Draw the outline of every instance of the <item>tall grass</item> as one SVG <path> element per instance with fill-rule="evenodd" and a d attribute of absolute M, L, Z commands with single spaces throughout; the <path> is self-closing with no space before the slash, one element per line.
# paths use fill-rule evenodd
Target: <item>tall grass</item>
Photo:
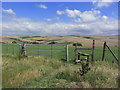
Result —
<path fill-rule="evenodd" d="M 118 65 L 115 63 L 97 61 L 91 64 L 91 69 L 88 73 L 83 76 L 80 76 L 79 72 L 79 68 L 81 68 L 81 66 L 80 64 L 74 65 L 73 63 L 69 62 L 67 62 L 55 59 L 46 59 L 43 57 L 34 56 L 30 56 L 25 58 L 19 59 L 18 57 L 14 56 L 3 56 L 3 75 L 3 88 L 100 88 L 114 88 L 118 87 L 118 81 L 117 83 L 118 73 Z"/>

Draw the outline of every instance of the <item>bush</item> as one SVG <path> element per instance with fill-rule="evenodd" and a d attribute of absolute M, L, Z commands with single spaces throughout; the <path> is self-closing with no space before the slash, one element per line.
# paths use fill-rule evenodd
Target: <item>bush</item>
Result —
<path fill-rule="evenodd" d="M 54 42 L 50 42 L 49 44 L 56 44 L 56 42 L 52 41 Z"/>
<path fill-rule="evenodd" d="M 39 44 L 39 43 L 34 41 L 34 42 L 31 43 L 33 44 Z"/>
<path fill-rule="evenodd" d="M 76 46 L 76 45 L 77 44 L 77 46 L 83 46 L 82 45 L 81 43 L 75 43 L 74 42 L 73 46 Z"/>
<path fill-rule="evenodd" d="M 14 44 L 18 43 L 16 41 L 12 41 L 13 45 Z"/>

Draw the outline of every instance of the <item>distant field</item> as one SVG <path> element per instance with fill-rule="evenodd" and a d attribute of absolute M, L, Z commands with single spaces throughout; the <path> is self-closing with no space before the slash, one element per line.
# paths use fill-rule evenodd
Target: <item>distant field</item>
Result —
<path fill-rule="evenodd" d="M 42 44 L 47 44 L 53 42 L 53 41 L 57 43 L 67 43 L 65 42 L 72 43 L 79 43 L 83 45 L 84 46 L 91 46 L 92 44 L 92 42 L 93 38 L 96 42 L 97 43 L 94 45 L 98 46 L 103 46 L 103 43 L 106 41 L 107 42 L 109 46 L 118 46 L 118 37 L 117 35 L 109 36 L 99 36 L 95 35 L 97 36 L 93 35 L 94 36 L 90 35 L 86 35 L 84 36 L 27 36 L 23 37 L 17 36 L 1 36 L 0 38 L 2 38 L 2 42 L 6 42 L 11 43 L 12 41 L 16 41 L 18 43 L 23 43 L 21 42 L 27 43 L 36 42 Z"/>

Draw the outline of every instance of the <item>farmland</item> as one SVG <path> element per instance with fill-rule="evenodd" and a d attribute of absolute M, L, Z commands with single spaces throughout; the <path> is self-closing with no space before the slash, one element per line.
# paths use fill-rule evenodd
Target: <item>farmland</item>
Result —
<path fill-rule="evenodd" d="M 104 40 L 102 39 L 103 37 L 98 38 L 98 36 L 95 37 L 91 36 L 64 36 L 60 36 L 57 38 L 50 37 L 48 38 L 50 39 L 46 40 L 47 37 L 37 37 L 39 36 L 33 37 L 22 37 L 22 40 L 21 37 L 8 36 L 4 36 L 3 38 L 3 42 L 9 41 L 8 44 L 4 43 L 3 45 L 2 43 L 2 51 L 3 71 L 2 76 L 3 74 L 3 81 L 2 79 L 3 84 L 3 88 L 10 88 L 8 87 L 15 88 L 66 88 L 101 88 L 99 87 L 106 88 L 117 88 L 118 86 L 118 78 L 119 80 L 118 71 L 118 64 L 115 59 L 112 55 L 107 49 L 105 59 L 104 61 L 100 60 L 102 59 L 103 45 Z M 91 69 L 88 73 L 83 76 L 80 75 L 80 70 L 81 66 L 80 63 L 76 64 L 74 63 L 75 53 L 75 47 L 71 45 L 74 43 L 78 43 L 82 45 L 78 47 L 86 48 L 87 47 L 88 48 L 92 46 L 92 41 L 93 37 L 96 41 L 95 48 L 94 53 L 95 51 L 94 58 L 94 62 L 89 65 Z M 118 58 L 118 53 L 117 38 L 118 37 L 114 36 L 108 39 L 107 38 L 108 44 Z M 20 57 L 20 46 L 23 42 L 23 40 L 26 45 L 29 44 L 27 47 L 27 57 Z M 68 49 L 68 61 L 64 60 L 66 59 L 66 45 L 64 44 L 69 44 Z M 81 50 L 80 52 L 89 53 L 89 54 L 92 52 L 85 50 Z M 73 40 L 77 40 L 77 38 L 82 38 L 83 40 L 80 39 L 79 42 Z M 40 44 L 35 44 L 31 45 L 31 42 L 36 42 Z M 57 43 L 54 44 L 48 44 L 53 41 Z M 16 43 L 12 44 L 10 43 L 14 41 L 16 41 Z M 72 39 L 68 40 L 66 39 L 69 38 L 72 37 Z M 59 37 L 63 37 L 62 40 Z M 85 43 L 84 40 L 88 40 Z"/>

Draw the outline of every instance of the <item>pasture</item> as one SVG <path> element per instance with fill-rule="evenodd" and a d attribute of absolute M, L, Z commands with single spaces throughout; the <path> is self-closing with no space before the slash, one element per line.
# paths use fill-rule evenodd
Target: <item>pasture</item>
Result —
<path fill-rule="evenodd" d="M 26 52 L 28 56 L 44 56 L 46 58 L 63 59 L 64 61 L 66 58 L 66 45 L 64 44 L 55 44 L 51 45 L 37 44 L 30 44 L 32 45 L 28 45 L 27 48 L 27 52 Z M 2 54 L 5 55 L 3 54 L 7 55 L 5 54 L 10 55 L 15 55 L 19 56 L 20 54 L 20 49 L 21 49 L 20 45 L 14 44 L 2 44 Z M 102 60 L 103 47 L 97 46 L 96 45 L 94 52 L 94 59 L 95 61 L 99 61 Z M 69 61 L 70 61 L 74 60 L 75 56 L 75 47 L 73 46 L 68 46 L 68 57 Z M 107 49 L 106 51 L 105 60 L 108 61 L 116 61 L 114 57 L 112 55 Z M 118 58 L 118 47 L 112 46 L 110 47 L 116 55 Z M 84 50 L 79 50 L 82 52 L 90 54 L 91 52 L 92 51 Z M 79 46 L 79 47 L 86 48 L 91 48 L 89 47 L 83 46 Z"/>
<path fill-rule="evenodd" d="M 15 39 L 14 40 L 20 42 L 20 43 L 10 44 L 1 44 L 2 46 L 2 62 L 3 60 L 2 72 L 3 80 L 2 78 L 3 88 L 117 88 L 118 86 L 119 75 L 118 74 L 118 64 L 115 59 L 109 51 L 110 50 L 106 49 L 105 57 L 104 61 L 102 61 L 103 47 L 98 45 L 95 46 L 94 53 L 94 62 L 90 63 L 90 71 L 88 71 L 85 75 L 81 76 L 80 73 L 81 65 L 80 63 L 76 64 L 74 63 L 75 55 L 75 46 L 72 46 L 73 41 L 69 42 L 59 42 L 55 44 L 31 44 L 27 42 L 25 42 L 26 56 L 28 57 L 22 57 L 21 55 L 21 40 Z M 118 57 L 118 46 L 111 45 L 110 47 L 117 57 Z M 90 45 L 86 46 L 82 44 L 82 45 L 77 47 L 82 48 L 91 48 L 91 46 Z M 67 49 L 66 48 L 66 44 L 68 44 L 68 61 L 66 61 L 66 53 Z M 88 50 L 80 50 L 80 52 L 82 52 L 90 54 L 92 52 Z M 12 37 L 11 39 L 12 41 L 14 39 Z M 84 37 L 87 38 L 89 37 Z"/>

